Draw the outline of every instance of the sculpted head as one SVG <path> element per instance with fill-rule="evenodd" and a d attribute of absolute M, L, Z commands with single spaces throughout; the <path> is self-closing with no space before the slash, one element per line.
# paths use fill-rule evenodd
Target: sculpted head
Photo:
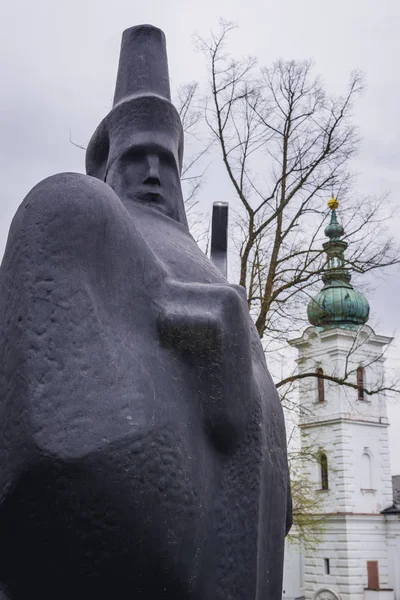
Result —
<path fill-rule="evenodd" d="M 182 202 L 182 197 L 179 172 L 173 155 L 170 149 L 156 143 L 149 142 L 145 143 L 134 144 L 113 163 L 108 168 L 105 180 L 114 190 L 124 203 L 135 202 L 158 210 L 167 216 L 179 222 L 183 222 L 183 215 L 179 209 Z"/>
<path fill-rule="evenodd" d="M 156 210 L 187 226 L 180 180 L 183 150 L 183 131 L 179 116 L 170 99 L 169 81 L 165 39 L 163 32 L 153 26 L 143 25 L 128 29 L 123 34 L 119 66 L 113 108 L 98 127 L 89 144 L 86 159 L 87 173 L 108 183 L 128 207 L 133 203 Z"/>

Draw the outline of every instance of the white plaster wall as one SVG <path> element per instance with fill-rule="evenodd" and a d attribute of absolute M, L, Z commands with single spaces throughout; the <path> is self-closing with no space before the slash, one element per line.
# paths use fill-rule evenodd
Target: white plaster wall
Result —
<path fill-rule="evenodd" d="M 362 513 L 377 514 L 392 504 L 392 487 L 387 429 L 385 425 L 373 424 L 367 425 L 355 422 L 338 422 L 309 427 L 303 426 L 304 438 L 303 443 L 316 451 L 323 450 L 328 456 L 328 468 L 329 490 L 325 491 L 321 490 L 320 466 L 317 461 L 313 463 L 307 463 L 304 468 L 307 478 L 314 482 L 316 491 L 321 501 L 321 512 Z M 362 466 L 363 456 L 367 452 L 371 467 L 371 487 L 365 488 L 364 472 Z"/>
<path fill-rule="evenodd" d="M 304 581 L 305 597 L 310 600 L 320 588 L 329 587 L 338 592 L 343 600 L 363 600 L 364 590 L 367 586 L 367 560 L 378 560 L 381 587 L 389 587 L 389 571 L 388 550 L 385 519 L 381 514 L 374 517 L 347 516 L 343 517 L 337 516 L 328 517 L 323 541 L 316 550 L 309 554 L 305 554 L 304 562 L 305 566 Z M 330 564 L 330 575 L 324 573 L 324 558 L 329 558 Z"/>
<path fill-rule="evenodd" d="M 304 596 L 303 579 L 304 566 L 303 555 L 300 545 L 297 543 L 291 543 L 286 540 L 285 549 L 283 585 L 283 592 L 282 596 L 284 600 L 292 600 Z"/>
<path fill-rule="evenodd" d="M 297 545 L 287 545 L 285 559 L 284 580 L 285 600 L 291 600 L 304 594 L 308 600 L 321 588 L 328 587 L 338 592 L 343 600 L 364 600 L 364 589 L 367 585 L 367 560 L 378 560 L 381 588 L 393 588 L 395 600 L 400 600 L 400 515 L 378 515 L 371 517 L 357 515 L 347 516 L 333 515 L 327 518 L 323 540 L 316 550 L 305 552 Z M 324 573 L 324 558 L 330 559 L 330 575 Z"/>

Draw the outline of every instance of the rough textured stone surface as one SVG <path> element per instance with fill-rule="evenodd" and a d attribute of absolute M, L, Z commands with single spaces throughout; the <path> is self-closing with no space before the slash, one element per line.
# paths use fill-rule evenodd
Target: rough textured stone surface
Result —
<path fill-rule="evenodd" d="M 285 431 L 279 398 L 267 370 L 259 339 L 248 313 L 244 289 L 230 285 L 206 257 L 188 232 L 179 181 L 179 165 L 171 148 L 157 136 L 157 123 L 148 122 L 149 142 L 135 138 L 110 160 L 103 154 L 105 181 L 68 172 L 45 179 L 28 194 L 14 217 L 0 273 L 0 580 L 6 599 L 25 600 L 133 598 L 175 600 L 280 599 L 285 528 L 290 519 Z M 133 112 L 136 100 L 126 100 Z M 113 145 L 113 128 L 107 131 Z"/>

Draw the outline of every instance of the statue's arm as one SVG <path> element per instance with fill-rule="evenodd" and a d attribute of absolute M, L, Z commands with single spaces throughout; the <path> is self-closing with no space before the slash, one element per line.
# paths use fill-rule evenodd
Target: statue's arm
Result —
<path fill-rule="evenodd" d="M 199 385 L 198 393 L 208 427 L 221 450 L 233 448 L 245 430 L 249 412 L 249 403 L 252 397 L 253 373 L 250 321 L 244 289 L 226 284 L 214 284 L 184 283 L 168 280 L 157 319 L 158 334 L 162 344 L 180 353 L 182 359 L 187 361 L 197 370 Z"/>

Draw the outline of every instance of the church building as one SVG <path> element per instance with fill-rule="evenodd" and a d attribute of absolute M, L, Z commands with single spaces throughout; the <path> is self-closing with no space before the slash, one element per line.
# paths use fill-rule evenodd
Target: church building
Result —
<path fill-rule="evenodd" d="M 289 541 L 286 546 L 283 596 L 285 600 L 305 598 L 311 600 L 400 600 L 400 503 L 393 493 L 388 436 L 388 422 L 384 389 L 384 350 L 392 339 L 378 334 L 368 325 L 369 307 L 367 299 L 350 284 L 351 277 L 345 266 L 345 251 L 348 244 L 343 240 L 344 230 L 337 218 L 337 200 L 330 200 L 331 219 L 324 232 L 329 239 L 323 246 L 327 256 L 326 267 L 322 276 L 324 287 L 308 304 L 309 326 L 302 335 L 289 343 L 298 351 L 298 374 L 316 373 L 318 376 L 299 378 L 299 425 L 303 447 L 312 448 L 315 459 L 308 461 L 303 475 L 313 484 L 320 512 L 314 516 L 323 519 L 320 544 L 311 550 Z"/>

